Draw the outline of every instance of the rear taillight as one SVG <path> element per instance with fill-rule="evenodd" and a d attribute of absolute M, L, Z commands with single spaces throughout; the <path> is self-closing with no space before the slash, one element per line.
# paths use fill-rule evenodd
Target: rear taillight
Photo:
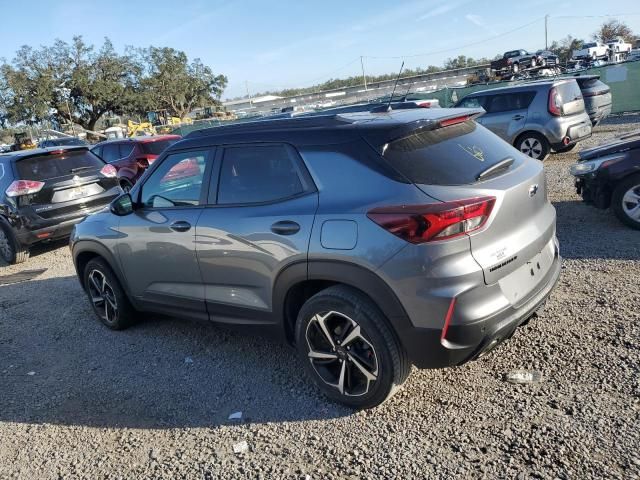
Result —
<path fill-rule="evenodd" d="M 111 178 L 116 177 L 117 175 L 117 170 L 113 165 L 107 164 L 100 171 L 101 174 L 106 177 Z"/>
<path fill-rule="evenodd" d="M 39 192 L 43 188 L 45 184 L 44 182 L 29 180 L 17 180 L 12 182 L 6 190 L 6 195 L 10 197 L 16 197 L 24 195 L 34 194 Z"/>
<path fill-rule="evenodd" d="M 409 242 L 414 244 L 451 239 L 479 229 L 485 224 L 490 215 L 495 203 L 495 197 L 481 197 L 435 204 L 382 207 L 371 210 L 367 214 L 368 218 L 395 235 Z"/>
<path fill-rule="evenodd" d="M 548 105 L 548 109 L 549 113 L 555 116 L 562 116 L 561 105 L 561 100 L 558 92 L 556 88 L 552 87 L 549 92 Z"/>

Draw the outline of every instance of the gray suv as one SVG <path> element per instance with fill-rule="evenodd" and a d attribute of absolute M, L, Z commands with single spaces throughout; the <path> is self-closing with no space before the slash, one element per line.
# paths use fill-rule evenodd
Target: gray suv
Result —
<path fill-rule="evenodd" d="M 296 347 L 310 376 L 330 398 L 356 408 L 370 408 L 386 400 L 406 379 L 412 366 L 434 368 L 459 365 L 489 351 L 533 316 L 552 291 L 560 272 L 559 248 L 555 233 L 555 210 L 548 200 L 543 165 L 520 153 L 474 121 L 481 109 L 413 109 L 379 113 L 349 113 L 237 124 L 195 131 L 166 150 L 131 190 L 114 201 L 109 210 L 91 216 L 75 227 L 70 244 L 78 277 L 98 318 L 111 329 L 126 328 L 141 310 L 210 321 L 277 335 Z"/>
<path fill-rule="evenodd" d="M 462 98 L 455 107 L 472 108 L 483 107 L 487 113 L 478 121 L 522 152 L 538 160 L 545 160 L 552 149 L 557 152 L 567 151 L 573 148 L 577 142 L 591 135 L 592 123 L 586 111 L 581 90 L 575 79 L 562 79 L 531 82 L 519 85 L 475 92 Z"/>

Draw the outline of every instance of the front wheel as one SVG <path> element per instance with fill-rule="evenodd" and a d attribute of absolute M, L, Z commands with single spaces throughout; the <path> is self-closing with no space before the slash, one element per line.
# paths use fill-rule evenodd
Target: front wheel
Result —
<path fill-rule="evenodd" d="M 544 136 L 535 132 L 528 132 L 521 135 L 514 144 L 515 148 L 516 148 L 526 155 L 530 156 L 532 158 L 542 161 L 548 157 L 550 149 L 550 144 Z"/>
<path fill-rule="evenodd" d="M 124 292 L 117 278 L 111 269 L 104 260 L 96 258 L 89 261 L 86 266 L 84 274 L 84 282 L 85 288 L 94 312 L 103 324 L 109 328 L 115 330 L 121 330 L 126 328 L 133 323 L 135 312 Z"/>
<path fill-rule="evenodd" d="M 309 299 L 299 312 L 296 327 L 296 346 L 309 375 L 324 394 L 335 401 L 356 409 L 372 408 L 386 401 L 407 378 L 410 372 L 410 364 L 406 354 L 384 316 L 370 299 L 358 291 L 347 286 L 334 286 L 320 292 Z"/>
<path fill-rule="evenodd" d="M 519 65 L 520 64 L 517 63 L 513 64 L 512 69 L 513 73 L 516 74 L 519 72 Z"/>
<path fill-rule="evenodd" d="M 612 207 L 615 214 L 621 222 L 632 228 L 640 230 L 640 175 L 633 175 L 620 182 L 614 189 L 612 197 Z"/>

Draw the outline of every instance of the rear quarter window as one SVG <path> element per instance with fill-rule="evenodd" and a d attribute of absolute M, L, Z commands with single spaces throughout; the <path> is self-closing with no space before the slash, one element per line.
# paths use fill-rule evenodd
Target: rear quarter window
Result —
<path fill-rule="evenodd" d="M 492 166 L 508 158 L 514 159 L 511 169 L 516 168 L 521 161 L 513 147 L 474 121 L 466 122 L 432 130 L 418 131 L 408 136 L 390 143 L 384 152 L 384 158 L 403 175 L 413 183 L 437 185 L 462 185 L 476 183 L 479 175 Z"/>
<path fill-rule="evenodd" d="M 73 175 L 77 171 L 93 169 L 98 170 L 104 166 L 104 162 L 88 150 L 78 150 L 74 151 L 69 151 L 59 154 L 51 154 L 31 157 L 20 159 L 16 161 L 16 168 L 19 179 L 40 181 L 69 175 Z"/>

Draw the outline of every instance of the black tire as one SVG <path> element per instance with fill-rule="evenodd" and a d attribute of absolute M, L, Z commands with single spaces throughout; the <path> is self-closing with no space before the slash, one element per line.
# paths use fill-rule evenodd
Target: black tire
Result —
<path fill-rule="evenodd" d="M 121 330 L 126 328 L 133 324 L 136 313 L 123 290 L 116 276 L 106 262 L 100 258 L 94 258 L 87 263 L 83 276 L 83 280 L 86 292 L 94 312 L 101 322 L 109 328 L 115 330 Z M 100 282 L 102 277 L 106 282 L 106 287 Z M 100 292 L 101 285 L 103 288 Z"/>
<path fill-rule="evenodd" d="M 543 161 L 548 157 L 550 150 L 550 145 L 547 139 L 542 135 L 536 132 L 525 132 L 518 137 L 514 143 L 514 147 L 526 155 L 538 160 Z"/>
<path fill-rule="evenodd" d="M 120 180 L 120 185 L 123 191 L 126 193 L 130 192 L 130 191 L 133 186 L 133 185 L 128 179 L 124 179 L 124 178 Z"/>
<path fill-rule="evenodd" d="M 23 263 L 27 261 L 29 257 L 29 249 L 21 244 L 16 238 L 12 231 L 10 226 L 5 223 L 4 221 L 0 220 L 0 257 L 7 263 L 11 265 Z"/>
<path fill-rule="evenodd" d="M 564 153 L 568 152 L 572 150 L 576 147 L 577 143 L 575 143 L 564 147 L 555 149 L 555 152 L 558 153 Z"/>
<path fill-rule="evenodd" d="M 324 394 L 335 401 L 356 409 L 373 408 L 391 397 L 408 377 L 411 367 L 406 353 L 384 316 L 370 299 L 354 288 L 340 285 L 327 288 L 307 300 L 298 314 L 295 333 L 296 347 L 308 374 Z M 334 356 L 336 358 L 312 359 L 311 352 Z M 333 339 L 333 349 L 319 322 L 326 315 L 322 322 L 326 326 L 325 330 Z M 375 379 L 368 378 L 363 372 L 362 367 Z M 343 372 L 342 390 L 340 390 L 340 372 Z M 318 348 L 318 342 L 323 343 L 325 348 Z M 356 329 L 353 323 L 359 328 L 355 337 Z"/>
<path fill-rule="evenodd" d="M 626 225 L 634 229 L 640 230 L 640 215 L 634 218 L 629 215 L 630 208 L 633 208 L 633 201 L 628 201 L 630 196 L 630 192 L 640 197 L 640 173 L 626 178 L 617 185 L 614 190 L 612 196 L 612 209 L 619 220 Z M 638 210 L 640 208 L 640 199 L 635 199 Z"/>

